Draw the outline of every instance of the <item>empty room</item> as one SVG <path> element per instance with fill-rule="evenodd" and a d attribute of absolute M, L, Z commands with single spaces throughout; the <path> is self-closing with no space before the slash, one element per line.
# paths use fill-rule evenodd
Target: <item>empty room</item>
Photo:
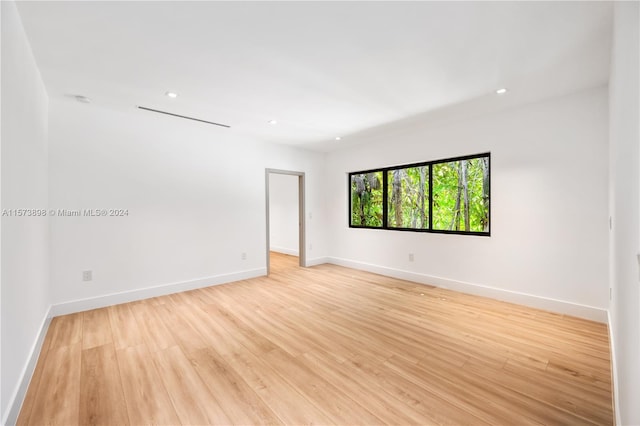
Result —
<path fill-rule="evenodd" d="M 640 2 L 272 1 L 1 1 L 0 418 L 3 425 L 253 425 L 264 424 L 381 425 L 640 425 Z"/>

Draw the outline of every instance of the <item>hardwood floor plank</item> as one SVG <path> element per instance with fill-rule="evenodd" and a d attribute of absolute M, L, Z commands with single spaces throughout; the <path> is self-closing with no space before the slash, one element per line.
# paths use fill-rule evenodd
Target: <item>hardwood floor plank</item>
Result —
<path fill-rule="evenodd" d="M 282 422 L 235 370 L 227 363 L 223 357 L 212 349 L 208 348 L 189 355 L 192 363 L 198 373 L 225 410 L 229 417 L 232 424 L 244 425 L 263 424 L 269 425 L 282 424 Z"/>
<path fill-rule="evenodd" d="M 494 416 L 487 416 L 477 410 L 474 404 L 462 399 L 451 397 L 447 389 L 433 388 L 418 385 L 412 380 L 388 367 L 386 362 L 381 364 L 364 356 L 357 356 L 356 358 L 347 362 L 348 368 L 360 375 L 363 375 L 379 389 L 385 394 L 403 403 L 406 408 L 423 418 L 426 424 L 453 424 L 478 425 L 499 424 Z"/>
<path fill-rule="evenodd" d="M 576 392 L 575 388 L 569 389 L 556 382 L 551 383 L 544 373 L 537 373 L 535 381 L 522 377 L 518 374 L 510 372 L 504 369 L 493 372 L 476 363 L 465 364 L 463 371 L 470 372 L 485 382 L 505 387 L 511 391 L 523 394 L 522 389 L 526 389 L 526 395 L 532 399 L 560 410 L 574 414 L 586 423 L 605 424 L 610 423 L 613 415 L 611 405 L 594 396 L 580 392 Z M 590 406 L 588 413 L 580 407 Z"/>
<path fill-rule="evenodd" d="M 606 325 L 567 316 L 332 265 L 299 268 L 295 257 L 272 253 L 272 275 L 53 318 L 18 420 L 19 425 L 132 424 L 347 424 L 438 425 L 613 424 L 609 343 Z"/>
<path fill-rule="evenodd" d="M 274 350 L 265 357 L 271 367 L 302 394 L 313 404 L 331 418 L 334 424 L 369 424 L 373 425 L 382 423 L 381 419 L 373 414 L 364 407 L 359 405 L 355 400 L 350 398 L 341 390 L 325 380 L 301 359 L 294 358 L 281 350 Z"/>
<path fill-rule="evenodd" d="M 123 304 L 108 307 L 107 309 L 116 350 L 140 345 L 144 343 L 144 338 L 139 325 L 131 309 L 131 304 Z"/>
<path fill-rule="evenodd" d="M 34 425 L 68 425 L 79 424 L 81 360 L 81 341 L 72 344 L 50 348 L 47 354 L 41 378 L 29 422 Z"/>
<path fill-rule="evenodd" d="M 202 308 L 210 315 L 215 316 L 220 324 L 230 334 L 235 336 L 236 340 L 246 348 L 257 354 L 267 353 L 279 347 L 266 337 L 255 328 L 247 324 L 247 322 L 242 320 L 242 315 L 237 311 L 234 315 L 223 308 L 207 305 Z"/>
<path fill-rule="evenodd" d="M 178 417 L 158 371 L 151 359 L 151 353 L 145 344 L 133 347 L 128 347 L 117 351 L 117 359 L 130 423 L 134 425 L 147 424 L 176 425 L 181 423 Z"/>
<path fill-rule="evenodd" d="M 51 333 L 51 348 L 57 348 L 63 346 L 69 346 L 82 341 L 83 313 L 77 313 L 53 318 L 48 333 Z"/>
<path fill-rule="evenodd" d="M 108 344 L 113 342 L 113 334 L 110 325 L 109 315 L 107 309 L 102 308 L 83 312 L 83 324 L 82 335 L 83 349 L 87 349 Z"/>
<path fill-rule="evenodd" d="M 82 364 L 80 386 L 80 403 L 79 424 L 88 425 L 127 425 L 129 422 L 115 350 L 113 342 L 106 345 L 93 347 L 82 350 Z"/>
<path fill-rule="evenodd" d="M 223 425 L 232 424 L 215 397 L 204 383 L 182 351 L 180 347 L 174 346 L 164 350 L 155 352 L 152 356 L 162 379 L 182 424 L 194 425 L 215 424 Z"/>
<path fill-rule="evenodd" d="M 159 311 L 157 307 L 161 307 L 165 303 L 157 303 L 158 298 L 154 298 L 152 303 L 137 304 L 130 307 L 139 325 L 142 334 L 149 350 L 153 352 L 171 347 L 177 344 L 176 340 L 171 332 L 167 328 L 160 317 Z"/>
<path fill-rule="evenodd" d="M 271 368 L 267 362 L 246 351 L 239 351 L 224 358 L 229 364 L 252 388 L 269 407 L 285 424 L 298 425 L 305 425 L 318 424 L 327 425 L 334 424 L 334 421 L 314 405 Z"/>
<path fill-rule="evenodd" d="M 393 383 L 399 375 L 423 391 L 414 390 L 420 401 L 430 410 L 436 410 L 441 400 L 451 407 L 448 416 L 455 413 L 455 407 L 461 409 L 484 422 L 491 424 L 542 424 L 523 417 L 521 413 L 504 406 L 497 401 L 490 388 L 484 389 L 465 386 L 456 387 L 456 381 L 451 381 L 438 375 L 427 375 L 414 364 L 393 356 L 380 368 L 387 380 Z M 445 375 L 450 374 L 451 370 L 446 370 Z M 495 399 L 486 399 L 491 397 Z"/>
<path fill-rule="evenodd" d="M 195 307 L 192 309 L 183 309 L 181 312 L 186 322 L 204 338 L 207 343 L 208 347 L 212 347 L 224 354 L 232 354 L 235 350 L 239 350 L 242 346 L 238 338 L 223 327 L 221 323 L 214 318 L 207 312 L 199 307 Z"/>
<path fill-rule="evenodd" d="M 325 354 L 317 354 L 305 353 L 303 357 L 307 363 L 318 371 L 322 371 L 324 378 L 344 390 L 350 395 L 357 398 L 365 407 L 377 407 L 375 412 L 384 424 L 391 424 L 420 425 L 425 423 L 425 417 L 414 410 L 407 410 L 403 402 L 397 399 L 384 394 L 383 390 L 371 391 L 378 387 L 377 383 L 365 374 L 358 374 L 358 371 L 344 364 L 328 362 L 331 358 Z"/>
<path fill-rule="evenodd" d="M 206 340 L 185 318 L 184 310 L 188 310 L 193 309 L 193 305 L 185 305 L 177 304 L 168 304 L 157 306 L 155 309 L 159 317 L 163 322 L 183 351 L 187 353 L 203 349 L 209 346 Z"/>

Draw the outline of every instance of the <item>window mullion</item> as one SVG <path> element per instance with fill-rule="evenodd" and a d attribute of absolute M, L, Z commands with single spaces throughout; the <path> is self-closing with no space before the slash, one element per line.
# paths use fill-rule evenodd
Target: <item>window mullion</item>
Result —
<path fill-rule="evenodd" d="M 429 224 L 428 229 L 433 231 L 433 169 L 432 164 L 429 165 L 428 184 L 429 189 L 428 200 L 428 209 L 429 221 L 428 219 Z"/>
<path fill-rule="evenodd" d="M 383 170 L 382 176 L 383 184 L 382 182 L 383 188 L 383 210 L 382 208 L 383 214 L 383 222 L 382 226 L 384 229 L 388 229 L 388 181 L 387 170 Z"/>

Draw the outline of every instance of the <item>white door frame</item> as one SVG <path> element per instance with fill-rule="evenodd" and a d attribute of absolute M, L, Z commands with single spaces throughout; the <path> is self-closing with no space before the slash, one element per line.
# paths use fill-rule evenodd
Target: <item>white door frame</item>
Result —
<path fill-rule="evenodd" d="M 298 229 L 299 243 L 298 254 L 299 252 L 299 265 L 306 268 L 306 255 L 305 242 L 306 238 L 305 213 L 305 173 L 293 171 L 265 168 L 266 214 L 266 260 L 267 276 L 270 272 L 270 197 L 269 176 L 272 174 L 293 175 L 298 177 L 298 207 L 299 225 Z"/>

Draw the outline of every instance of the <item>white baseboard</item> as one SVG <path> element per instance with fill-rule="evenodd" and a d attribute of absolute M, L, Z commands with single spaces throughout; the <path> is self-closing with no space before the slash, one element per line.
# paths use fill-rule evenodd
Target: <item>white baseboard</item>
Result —
<path fill-rule="evenodd" d="M 307 259 L 306 262 L 306 266 L 309 267 L 318 265 L 328 263 L 328 258 L 326 257 L 319 257 L 317 258 Z"/>
<path fill-rule="evenodd" d="M 620 407 L 619 400 L 618 377 L 617 371 L 616 354 L 614 335 L 613 331 L 611 315 L 610 311 L 607 311 L 608 325 L 609 339 L 610 345 L 611 367 L 612 374 L 613 392 L 613 406 L 615 418 L 615 425 L 622 425 L 620 416 L 619 407 Z"/>
<path fill-rule="evenodd" d="M 30 351 L 28 359 L 20 375 L 18 384 L 13 394 L 10 398 L 6 415 L 2 420 L 2 425 L 15 425 L 17 421 L 26 393 L 36 367 L 37 362 L 39 358 L 43 343 L 51 321 L 51 307 L 49 307 L 43 319 L 38 333 Z"/>
<path fill-rule="evenodd" d="M 295 256 L 300 256 L 298 251 L 299 250 L 280 247 L 276 247 L 272 246 L 271 248 L 270 246 L 270 251 L 272 251 L 284 254 Z"/>
<path fill-rule="evenodd" d="M 165 284 L 157 286 L 110 294 L 89 298 L 65 302 L 53 305 L 51 308 L 51 317 L 90 310 L 109 306 L 124 303 L 185 291 L 253 278 L 266 275 L 266 267 L 256 269 L 232 273 L 213 276 L 189 281 Z"/>
<path fill-rule="evenodd" d="M 342 258 L 329 257 L 326 262 L 338 265 L 375 273 L 396 278 L 458 291 L 464 293 L 472 294 L 518 304 L 549 311 L 573 316 L 603 323 L 607 323 L 607 310 L 590 306 L 523 293 L 517 292 L 471 283 L 459 281 L 408 271 L 390 268 Z"/>

